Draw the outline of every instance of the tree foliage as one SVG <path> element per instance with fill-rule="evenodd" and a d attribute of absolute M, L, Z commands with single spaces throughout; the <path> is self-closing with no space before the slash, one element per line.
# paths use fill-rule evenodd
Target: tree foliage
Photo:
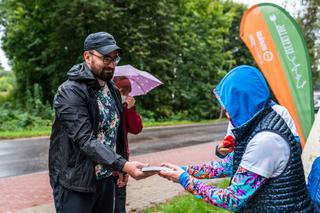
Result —
<path fill-rule="evenodd" d="M 313 78 L 316 87 L 320 88 L 320 32 L 319 34 L 320 26 L 320 0 L 301 0 L 302 8 L 304 8 L 298 15 L 298 22 L 301 27 L 306 39 L 307 45 L 311 59 L 311 62 Z"/>
<path fill-rule="evenodd" d="M 11 101 L 12 98 L 16 88 L 16 80 L 14 75 L 12 72 L 6 71 L 0 65 L 0 104 L 1 104 L 7 101 Z"/>
<path fill-rule="evenodd" d="M 242 5 L 236 4 L 230 1 L 214 0 L 151 0 L 147 1 L 131 0 L 93 0 L 89 1 L 81 0 L 66 1 L 62 0 L 41 1 L 3 0 L 0 5 L 1 23 L 5 29 L 5 34 L 3 38 L 3 47 L 10 60 L 17 79 L 17 97 L 23 103 L 27 103 L 30 96 L 36 85 L 41 94 L 41 103 L 51 102 L 57 88 L 66 78 L 66 73 L 71 66 L 82 61 L 83 41 L 89 33 L 100 31 L 106 31 L 113 34 L 124 51 L 121 64 L 131 64 L 139 69 L 149 71 L 164 82 L 164 85 L 156 89 L 149 94 L 138 98 L 139 107 L 147 114 L 151 114 L 158 120 L 167 118 L 175 115 L 181 118 L 199 119 L 216 117 L 220 110 L 211 91 L 217 83 L 233 66 L 244 63 L 253 63 L 251 58 L 239 38 L 239 25 L 242 14 L 246 8 Z"/>

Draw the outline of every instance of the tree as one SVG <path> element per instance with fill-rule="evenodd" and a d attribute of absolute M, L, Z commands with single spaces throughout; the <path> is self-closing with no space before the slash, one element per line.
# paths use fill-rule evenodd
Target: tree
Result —
<path fill-rule="evenodd" d="M 311 60 L 311 65 L 312 69 L 313 79 L 315 87 L 320 88 L 320 65 L 319 67 L 320 59 L 320 36 L 319 32 L 320 28 L 320 0 L 301 0 L 302 8 L 305 8 L 298 15 L 298 22 L 305 36 Z"/>
<path fill-rule="evenodd" d="M 5 30 L 3 41 L 4 48 L 12 64 L 12 68 L 17 76 L 18 92 L 18 98 L 23 103 L 28 103 L 27 91 L 32 91 L 37 88 L 44 104 L 48 100 L 50 104 L 58 86 L 67 78 L 66 73 L 73 64 L 82 62 L 83 41 L 90 32 L 105 31 L 112 33 L 124 51 L 121 64 L 130 64 L 140 69 L 148 71 L 162 80 L 165 84 L 146 96 L 138 97 L 141 109 L 146 112 L 153 111 L 156 119 L 164 119 L 178 114 L 180 118 L 190 118 L 197 119 L 210 118 L 218 115 L 219 107 L 212 95 L 211 90 L 228 70 L 235 65 L 247 62 L 248 54 L 239 38 L 238 26 L 244 7 L 227 1 L 196 0 L 151 0 L 147 1 L 131 0 L 116 0 L 112 1 L 94 0 L 89 1 L 81 0 L 66 1 L 62 0 L 42 1 L 2 0 L 0 4 L 1 23 Z"/>
<path fill-rule="evenodd" d="M 239 50 L 233 51 L 238 46 L 231 46 L 241 44 L 233 39 L 237 37 L 239 40 L 239 33 L 233 34 L 235 30 L 231 27 L 239 27 L 232 25 L 238 22 L 240 23 L 241 16 L 238 11 L 233 8 L 234 3 L 221 1 L 214 1 L 206 0 L 198 1 L 184 0 L 182 6 L 183 6 L 180 24 L 176 26 L 177 33 L 174 40 L 177 45 L 176 53 L 177 57 L 174 69 L 175 81 L 177 81 L 174 93 L 174 97 L 180 97 L 174 99 L 172 105 L 179 110 L 189 118 L 197 119 L 218 117 L 220 111 L 220 107 L 213 95 L 212 90 L 224 75 L 241 60 L 237 61 L 237 56 L 233 57 Z"/>
<path fill-rule="evenodd" d="M 248 8 L 245 5 L 241 4 L 235 4 L 231 1 L 227 1 L 226 0 L 225 5 L 224 13 L 228 14 L 232 17 L 232 21 L 227 38 L 229 41 L 227 45 L 225 45 L 225 51 L 231 51 L 232 57 L 233 61 L 234 60 L 236 65 L 241 65 L 246 64 L 250 65 L 257 66 L 251 54 L 248 50 L 248 49 L 243 42 L 240 37 L 240 25 L 242 17 L 244 13 Z"/>
<path fill-rule="evenodd" d="M 0 103 L 2 104 L 5 102 L 10 101 L 10 99 L 16 88 L 16 82 L 15 78 L 14 73 L 9 71 L 5 71 L 1 65 L 0 66 Z"/>

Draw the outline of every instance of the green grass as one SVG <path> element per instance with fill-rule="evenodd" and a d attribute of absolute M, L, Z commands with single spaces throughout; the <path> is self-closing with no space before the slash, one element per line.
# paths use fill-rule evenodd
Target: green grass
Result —
<path fill-rule="evenodd" d="M 8 139 L 21 138 L 28 137 L 45 136 L 49 136 L 51 132 L 51 127 L 47 127 L 47 128 L 31 130 L 26 130 L 6 131 L 0 131 L 0 139 Z M 180 121 L 175 121 L 155 122 L 144 122 L 143 125 L 145 127 L 166 126 L 176 125 L 189 124 L 204 124 L 215 123 L 219 122 L 226 121 L 226 119 L 219 119 L 215 120 L 204 120 L 196 122 L 186 120 Z"/>
<path fill-rule="evenodd" d="M 204 124 L 215 123 L 225 121 L 227 121 L 227 119 L 217 119 L 215 120 L 209 120 L 193 121 L 185 120 L 179 121 L 175 120 L 171 121 L 155 122 L 143 122 L 143 126 L 146 127 L 164 126 L 178 125 L 189 124 Z"/>
<path fill-rule="evenodd" d="M 173 199 L 166 203 L 157 205 L 157 206 L 143 210 L 143 213 L 225 213 L 230 212 L 220 208 L 216 207 L 205 202 L 197 198 L 189 193 L 190 194 L 175 197 Z M 212 184 L 222 188 L 226 188 L 229 184 L 229 180 L 225 179 L 216 184 Z"/>
<path fill-rule="evenodd" d="M 27 130 L 9 131 L 0 131 L 0 139 L 11 139 L 18 138 L 33 137 L 42 136 L 46 136 L 50 135 L 51 131 L 51 128 L 46 128 L 48 129 L 32 130 Z"/>

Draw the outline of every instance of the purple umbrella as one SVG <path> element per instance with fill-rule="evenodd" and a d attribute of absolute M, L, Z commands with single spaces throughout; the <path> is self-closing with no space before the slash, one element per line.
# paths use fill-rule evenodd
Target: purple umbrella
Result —
<path fill-rule="evenodd" d="M 141 71 L 137 69 L 130 65 L 124 65 L 122 66 L 117 66 L 115 70 L 114 77 L 115 78 L 120 76 L 124 76 L 128 78 L 129 79 L 131 84 L 132 90 L 129 95 L 132 96 L 136 96 L 143 95 L 147 93 L 156 87 L 164 83 L 161 82 L 161 81 L 149 73 L 144 71 Z"/>

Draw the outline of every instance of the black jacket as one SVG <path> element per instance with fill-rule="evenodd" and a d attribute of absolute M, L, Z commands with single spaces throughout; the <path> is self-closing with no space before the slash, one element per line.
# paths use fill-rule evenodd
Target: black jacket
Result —
<path fill-rule="evenodd" d="M 95 169 L 95 165 L 99 163 L 113 170 L 122 171 L 124 165 L 127 159 L 125 147 L 123 120 L 123 111 L 121 103 L 121 97 L 119 91 L 114 87 L 113 83 L 108 82 L 109 89 L 117 105 L 120 115 L 120 124 L 118 130 L 116 148 L 117 154 L 112 149 L 97 141 L 97 135 L 99 112 L 97 101 L 94 94 L 95 90 L 99 90 L 100 86 L 95 76 L 87 66 L 83 63 L 72 67 L 68 73 L 68 80 L 63 83 L 59 88 L 55 96 L 53 105 L 55 112 L 55 118 L 50 139 L 49 158 L 49 174 L 51 182 L 57 182 L 67 188 L 73 190 L 81 192 L 95 192 L 96 188 Z"/>

